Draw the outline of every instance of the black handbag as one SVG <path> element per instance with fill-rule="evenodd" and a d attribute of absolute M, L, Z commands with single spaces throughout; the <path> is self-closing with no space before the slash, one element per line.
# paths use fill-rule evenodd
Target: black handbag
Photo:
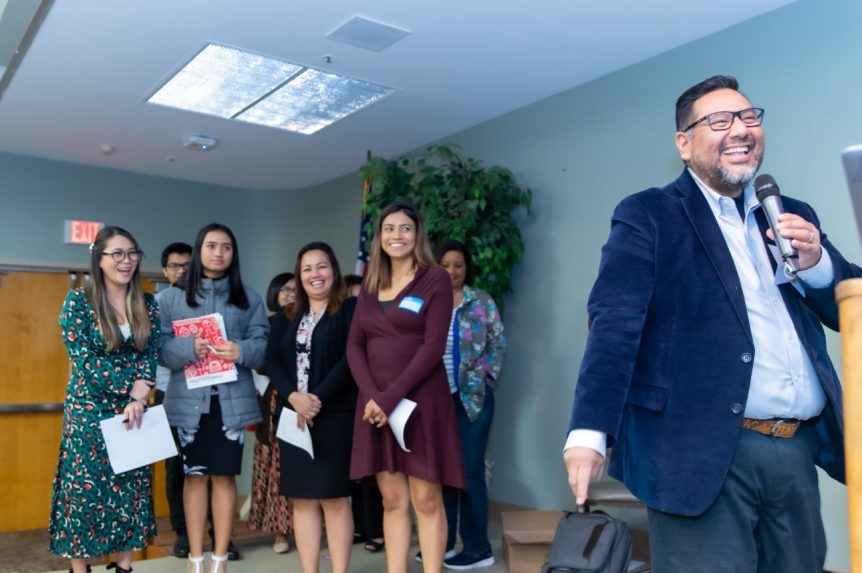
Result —
<path fill-rule="evenodd" d="M 568 512 L 562 518 L 557 527 L 547 562 L 543 565 L 541 573 L 625 573 L 629 565 L 632 548 L 632 537 L 628 527 L 624 521 L 612 517 L 601 511 L 585 512 Z"/>

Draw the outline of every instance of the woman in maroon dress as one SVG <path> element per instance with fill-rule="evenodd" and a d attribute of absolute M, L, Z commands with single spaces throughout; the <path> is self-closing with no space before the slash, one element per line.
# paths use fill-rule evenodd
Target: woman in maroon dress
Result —
<path fill-rule="evenodd" d="M 385 547 L 389 573 L 405 573 L 411 537 L 410 503 L 416 512 L 424 572 L 442 571 L 447 529 L 442 497 L 442 486 L 464 489 L 465 485 L 463 462 L 455 415 L 442 360 L 453 306 L 450 280 L 447 273 L 436 265 L 418 212 L 408 203 L 396 202 L 384 209 L 372 244 L 369 271 L 360 294 L 347 346 L 348 363 L 359 390 L 355 420 L 350 478 L 357 479 L 375 476 L 383 497 Z M 417 404 L 406 425 L 404 436 L 406 451 L 400 447 L 388 423 L 393 411 L 405 397 Z"/>

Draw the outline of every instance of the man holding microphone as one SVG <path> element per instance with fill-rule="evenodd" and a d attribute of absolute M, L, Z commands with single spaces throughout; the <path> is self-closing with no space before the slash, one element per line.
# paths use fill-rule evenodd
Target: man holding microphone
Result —
<path fill-rule="evenodd" d="M 647 505 L 653 566 L 656 573 L 813 573 L 822 571 L 826 551 L 815 464 L 842 482 L 844 478 L 841 387 L 826 350 L 823 326 L 838 329 L 838 313 L 833 292 L 836 281 L 862 276 L 861 268 L 847 262 L 821 231 L 815 211 L 805 203 L 785 198 L 777 229 L 798 254 L 798 273 L 786 275 L 771 229 L 752 185 L 764 153 L 763 110 L 752 105 L 731 76 L 714 76 L 686 90 L 676 102 L 676 147 L 686 167 L 680 177 L 663 188 L 653 188 L 627 197 L 617 206 L 588 306 L 592 325 L 578 380 L 564 457 L 570 485 L 580 505 L 587 497 L 589 480 L 599 475 L 607 447 L 614 447 L 609 471 Z"/>

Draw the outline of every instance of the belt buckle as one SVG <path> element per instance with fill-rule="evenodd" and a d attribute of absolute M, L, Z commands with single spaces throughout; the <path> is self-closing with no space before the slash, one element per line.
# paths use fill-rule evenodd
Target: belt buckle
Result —
<path fill-rule="evenodd" d="M 778 419 L 780 420 L 776 420 L 772 427 L 770 431 L 771 436 L 776 436 L 780 430 L 782 425 L 786 423 L 784 419 Z"/>

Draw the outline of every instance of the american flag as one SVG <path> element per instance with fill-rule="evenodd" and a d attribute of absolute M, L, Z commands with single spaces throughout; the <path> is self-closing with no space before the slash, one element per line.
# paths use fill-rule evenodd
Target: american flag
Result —
<path fill-rule="evenodd" d="M 367 227 L 370 227 L 370 216 L 367 209 L 367 201 L 368 195 L 371 189 L 371 181 L 366 179 L 363 184 L 363 197 L 359 236 L 358 254 L 354 273 L 364 278 L 369 258 L 369 249 L 371 241 L 371 237 L 367 235 Z"/>

